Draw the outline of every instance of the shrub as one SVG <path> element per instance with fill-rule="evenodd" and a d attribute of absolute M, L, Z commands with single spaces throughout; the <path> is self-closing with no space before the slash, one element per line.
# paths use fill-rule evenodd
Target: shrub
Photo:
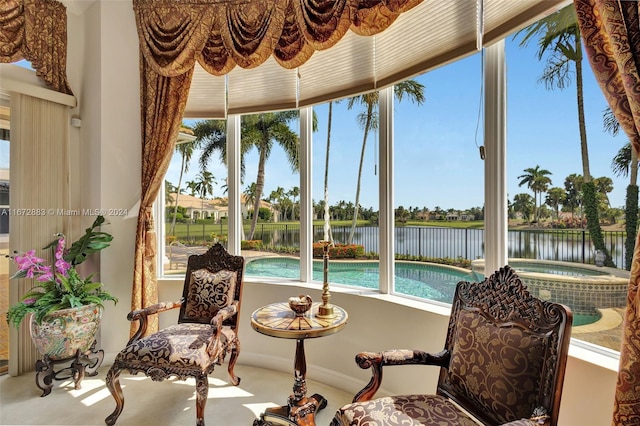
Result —
<path fill-rule="evenodd" d="M 360 258 L 365 255 L 364 248 L 362 245 L 353 244 L 349 245 L 345 244 L 337 244 L 329 247 L 329 258 L 335 259 L 340 258 Z M 324 253 L 323 252 L 323 243 L 313 243 L 313 258 L 322 258 Z"/>
<path fill-rule="evenodd" d="M 244 250 L 258 250 L 262 248 L 262 240 L 242 240 L 241 243 L 241 249 Z"/>

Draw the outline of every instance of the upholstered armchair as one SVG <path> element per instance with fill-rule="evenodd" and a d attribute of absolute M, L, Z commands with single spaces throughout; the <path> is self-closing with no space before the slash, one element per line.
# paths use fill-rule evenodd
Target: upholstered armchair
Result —
<path fill-rule="evenodd" d="M 510 425 L 557 425 L 572 322 L 572 313 L 568 307 L 533 297 L 513 270 L 506 266 L 481 282 L 458 282 L 454 297 L 444 350 L 433 354 L 417 350 L 391 350 L 378 353 L 364 352 L 356 355 L 356 362 L 362 369 L 371 368 L 372 378 L 366 387 L 356 394 L 352 403 L 338 409 L 331 426 L 433 425 L 444 426 Z M 381 385 L 384 367 L 401 365 L 428 365 L 440 367 L 440 373 L 435 394 L 423 394 L 390 396 L 372 399 Z"/>
<path fill-rule="evenodd" d="M 238 385 L 241 379 L 234 374 L 234 367 L 239 354 L 240 346 L 237 333 L 243 281 L 244 257 L 230 255 L 221 244 L 215 244 L 205 254 L 189 256 L 182 298 L 176 302 L 159 303 L 127 314 L 130 321 L 139 321 L 139 328 L 123 350 L 119 352 L 107 374 L 106 384 L 116 403 L 116 408 L 105 420 L 107 425 L 115 424 L 124 407 L 124 397 L 119 379 L 121 371 L 125 370 L 133 374 L 143 373 L 156 382 L 171 377 L 176 377 L 183 380 L 189 377 L 196 378 L 196 425 L 205 426 L 204 413 L 208 392 L 208 376 L 216 365 L 221 365 L 229 352 L 228 372 L 233 385 Z M 145 337 L 148 316 L 176 308 L 180 308 L 177 323 Z M 141 422 L 145 415 L 141 412 Z"/>

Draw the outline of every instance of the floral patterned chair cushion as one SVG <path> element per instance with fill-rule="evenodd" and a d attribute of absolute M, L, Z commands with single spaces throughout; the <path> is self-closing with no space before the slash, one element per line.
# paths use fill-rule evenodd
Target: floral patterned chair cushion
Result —
<path fill-rule="evenodd" d="M 443 397 L 435 395 L 416 394 L 377 398 L 366 402 L 349 404 L 339 409 L 331 425 L 367 426 L 394 425 L 413 426 L 426 425 L 449 426 L 478 426 L 477 422 L 462 412 L 452 403 Z"/>
<path fill-rule="evenodd" d="M 156 333 L 138 340 L 128 346 L 115 357 L 117 362 L 124 363 L 133 370 L 147 371 L 151 368 L 162 369 L 168 369 L 176 374 L 192 374 L 195 369 L 206 373 L 215 359 L 206 351 L 213 332 L 211 324 L 182 323 L 165 328 Z M 219 349 L 223 349 L 234 337 L 229 327 L 222 327 Z"/>
<path fill-rule="evenodd" d="M 188 286 L 184 316 L 188 320 L 196 320 L 202 318 L 211 318 L 217 311 L 230 305 L 233 300 L 234 296 L 236 281 L 236 275 L 235 271 L 223 270 L 216 272 L 211 272 L 206 269 L 200 269 L 192 272 Z"/>

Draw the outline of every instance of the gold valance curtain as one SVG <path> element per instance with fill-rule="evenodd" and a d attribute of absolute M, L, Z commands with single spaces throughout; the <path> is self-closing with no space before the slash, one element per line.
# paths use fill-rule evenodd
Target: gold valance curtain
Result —
<path fill-rule="evenodd" d="M 595 76 L 614 114 L 629 138 L 636 153 L 640 153 L 640 4 L 635 1 L 605 0 L 574 0 L 584 45 Z M 640 355 L 640 234 L 637 236 L 628 289 L 627 306 L 625 312 L 620 360 L 613 412 L 612 425 L 636 425 L 640 423 Z"/>
<path fill-rule="evenodd" d="M 199 0 L 134 0 L 133 4 L 140 45 L 142 140 L 142 191 L 137 227 L 131 309 L 136 310 L 158 302 L 156 270 L 156 238 L 153 225 L 152 204 L 158 194 L 168 167 L 184 112 L 196 61 L 208 72 L 215 75 L 224 75 L 236 67 L 253 68 L 263 64 L 272 54 L 281 66 L 294 69 L 309 59 L 315 51 L 334 46 L 350 28 L 361 35 L 372 35 L 385 29 L 403 12 L 417 4 L 422 0 L 340 0 L 321 2 L 310 0 L 253 0 L 249 1 Z M 158 322 L 156 314 L 147 327 L 147 334 L 158 331 Z"/>
<path fill-rule="evenodd" d="M 272 55 L 281 66 L 288 69 L 299 67 L 311 57 L 315 51 L 326 49 L 336 44 L 349 29 L 360 35 L 369 36 L 380 32 L 390 26 L 401 13 L 412 8 L 423 0 L 340 0 L 320 2 L 312 0 L 253 0 L 249 1 L 193 0 L 178 2 L 171 0 L 134 0 L 134 8 L 141 42 L 140 47 L 142 55 L 156 72 L 166 76 L 179 74 L 193 67 L 196 61 L 211 74 L 220 76 L 230 72 L 236 65 L 245 68 L 254 68 L 263 63 Z"/>
<path fill-rule="evenodd" d="M 65 6 L 57 1 L 53 0 L 1 0 L 0 5 L 0 63 L 11 63 L 26 59 L 30 62 L 37 75 L 56 91 L 67 94 L 72 94 L 66 75 L 67 41 L 67 18 Z"/>

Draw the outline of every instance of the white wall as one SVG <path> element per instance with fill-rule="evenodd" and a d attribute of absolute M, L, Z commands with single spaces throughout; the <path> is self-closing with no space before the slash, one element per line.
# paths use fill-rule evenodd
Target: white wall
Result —
<path fill-rule="evenodd" d="M 79 147 L 82 159 L 78 166 L 80 177 L 79 196 L 82 209 L 104 209 L 109 224 L 102 228 L 114 236 L 111 247 L 100 254 L 100 279 L 119 300 L 115 307 L 109 303 L 104 313 L 103 323 L 109 325 L 102 328 L 100 345 L 109 353 L 121 349 L 128 339 L 129 322 L 125 318 L 130 309 L 133 260 L 138 202 L 140 196 L 141 154 L 139 67 L 138 40 L 131 1 L 103 1 L 93 3 L 80 16 L 73 13 L 73 8 L 68 9 L 69 23 L 68 41 L 69 45 L 68 66 L 70 83 L 78 99 L 79 108 L 78 115 L 82 121 L 79 139 Z M 129 216 L 109 214 L 110 209 L 128 209 Z M 83 218 L 85 228 L 95 217 Z"/>
<path fill-rule="evenodd" d="M 118 306 L 106 308 L 103 324 L 101 345 L 109 357 L 122 348 L 128 339 L 129 324 L 125 317 L 130 307 L 130 292 L 132 280 L 136 206 L 140 193 L 140 133 L 138 47 L 132 4 L 127 1 L 103 1 L 92 4 L 82 16 L 71 19 L 69 69 L 71 84 L 78 97 L 82 126 L 79 137 L 82 160 L 80 197 L 85 208 L 128 208 L 133 217 L 108 217 L 110 224 L 108 229 L 115 237 L 111 248 L 101 253 L 101 279 L 120 299 Z M 436 352 L 442 348 L 446 332 L 448 310 L 417 303 L 406 307 L 407 300 L 397 303 L 389 296 L 349 294 L 332 288 L 332 302 L 346 308 L 350 317 L 347 327 L 335 335 L 310 340 L 305 344 L 309 377 L 355 393 L 369 380 L 370 372 L 359 370 L 354 361 L 355 353 L 365 350 L 373 351 L 395 348 L 413 348 Z M 317 285 L 269 284 L 249 281 L 245 284 L 240 333 L 242 345 L 239 363 L 264 366 L 284 371 L 292 371 L 295 342 L 265 336 L 251 330 L 249 318 L 252 311 L 265 304 L 285 300 L 290 296 L 308 292 L 315 300 L 320 300 L 321 289 Z M 603 368 L 572 354 L 568 364 L 560 420 L 561 425 L 600 426 L 610 424 L 616 375 L 615 368 Z M 437 379 L 437 368 L 405 367 L 385 371 L 383 392 L 429 392 L 434 390 Z M 161 281 L 160 300 L 177 300 L 181 295 L 182 281 Z M 175 321 L 178 312 L 162 314 L 161 325 Z"/>

